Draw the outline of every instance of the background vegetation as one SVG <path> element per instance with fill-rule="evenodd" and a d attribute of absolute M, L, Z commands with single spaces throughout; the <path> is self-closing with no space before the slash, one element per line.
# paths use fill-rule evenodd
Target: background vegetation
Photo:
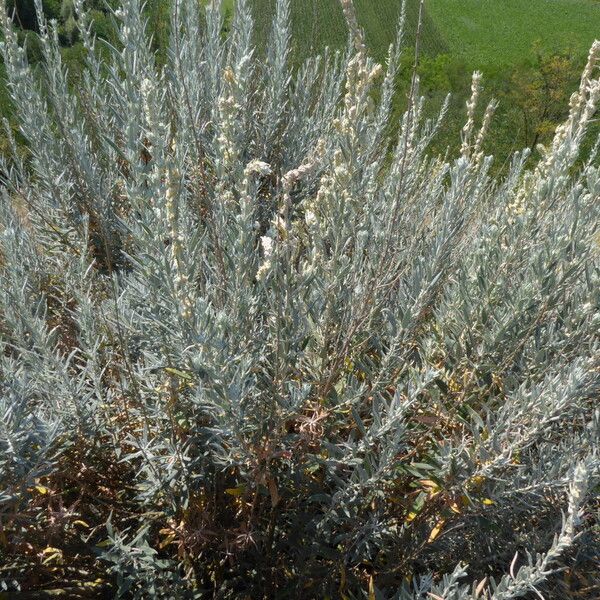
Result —
<path fill-rule="evenodd" d="M 495 97 L 500 100 L 499 109 L 491 126 L 494 151 L 499 167 L 511 153 L 524 147 L 535 149 L 536 143 L 548 143 L 555 127 L 565 118 L 569 95 L 578 79 L 590 46 L 600 31 L 600 4 L 589 0 L 467 0 L 426 0 L 421 25 L 419 68 L 423 92 L 432 101 L 428 108 L 433 115 L 449 91 L 452 95 L 450 109 L 444 128 L 435 144 L 436 149 L 442 151 L 445 146 L 457 147 L 460 142 L 457 134 L 473 71 L 481 70 L 484 76 L 484 99 Z M 322 52 L 327 45 L 343 49 L 347 39 L 347 31 L 338 0 L 296 0 L 291 2 L 295 60 L 300 61 L 315 52 Z M 356 10 L 370 50 L 377 60 L 384 61 L 389 46 L 395 39 L 401 3 L 396 0 L 356 0 Z M 404 42 L 408 50 L 404 55 L 399 84 L 404 92 L 397 99 L 399 113 L 406 108 L 404 99 L 408 92 L 414 57 L 410 50 L 414 47 L 419 15 L 419 0 L 409 0 L 406 4 L 406 30 Z M 257 22 L 259 45 L 267 39 L 276 0 L 255 0 L 251 3 Z M 232 14 L 233 0 L 225 3 L 227 15 Z"/>
<path fill-rule="evenodd" d="M 535 149 L 535 144 L 548 142 L 556 125 L 566 117 L 565 109 L 570 91 L 577 80 L 588 49 L 600 29 L 600 4 L 591 0 L 466 0 L 426 0 L 423 18 L 419 67 L 423 90 L 431 101 L 428 110 L 433 114 L 448 92 L 452 93 L 449 115 L 435 146 L 437 150 L 458 146 L 460 141 L 456 135 L 467 96 L 471 71 L 479 68 L 485 76 L 484 97 L 497 97 L 501 102 L 492 127 L 495 155 L 500 159 L 494 168 L 499 169 L 511 152 L 526 146 Z M 322 52 L 327 45 L 342 49 L 347 41 L 347 32 L 338 0 L 292 0 L 291 14 L 294 37 L 294 61 L 298 64 L 311 53 Z M 384 60 L 389 45 L 395 38 L 400 6 L 398 0 L 357 0 L 356 7 L 371 52 L 379 61 Z M 47 17 L 58 19 L 63 56 L 74 78 L 81 68 L 82 50 L 74 22 L 72 0 L 45 0 L 43 4 Z M 39 61 L 34 0 L 9 0 L 8 9 L 14 10 L 21 40 L 28 43 L 30 60 Z M 145 4 L 155 48 L 166 48 L 169 34 L 169 0 L 151 0 Z M 265 47 L 276 0 L 252 0 L 251 5 L 257 24 L 257 44 Z M 93 17 L 95 34 L 114 41 L 113 27 L 104 0 L 93 0 L 89 2 Z M 409 52 L 405 53 L 399 84 L 404 91 L 396 100 L 398 114 L 404 110 L 414 59 Z M 418 20 L 419 0 L 408 0 L 405 45 L 412 49 Z M 0 84 L 0 113 L 10 116 L 12 110 L 4 88 Z M 234 0 L 223 2 L 226 29 L 233 13 Z"/>

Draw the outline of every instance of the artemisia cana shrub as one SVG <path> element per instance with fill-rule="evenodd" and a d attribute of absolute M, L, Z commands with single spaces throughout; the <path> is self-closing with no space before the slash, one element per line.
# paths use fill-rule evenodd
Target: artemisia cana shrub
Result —
<path fill-rule="evenodd" d="M 46 23 L 37 0 L 43 64 L 31 69 L 2 6 L 4 62 L 22 138 L 0 165 L 4 182 L 0 212 L 0 540 L 2 585 L 8 592 L 60 588 L 67 592 L 136 598 L 233 598 L 504 599 L 521 597 L 538 588 L 566 595 L 567 576 L 552 574 L 566 560 L 593 560 L 599 460 L 600 326 L 600 180 L 596 149 L 582 157 L 580 149 L 600 95 L 597 67 L 600 44 L 594 44 L 568 119 L 538 160 L 517 152 L 499 180 L 491 177 L 485 136 L 495 105 L 479 112 L 480 75 L 475 73 L 459 157 L 431 157 L 427 148 L 442 120 L 425 120 L 415 76 L 407 110 L 397 125 L 390 119 L 403 37 L 391 47 L 384 67 L 371 61 L 350 0 L 341 2 L 351 34 L 347 53 L 327 53 L 292 68 L 289 0 L 278 0 L 267 49 L 254 50 L 250 2 L 238 0 L 229 35 L 224 36 L 219 1 L 201 10 L 196 0 L 173 0 L 171 41 L 165 65 L 157 65 L 139 0 L 125 0 L 114 14 L 120 38 L 114 46 L 94 40 L 83 0 L 73 2 L 88 65 L 74 86 L 61 62 L 55 23 Z"/>

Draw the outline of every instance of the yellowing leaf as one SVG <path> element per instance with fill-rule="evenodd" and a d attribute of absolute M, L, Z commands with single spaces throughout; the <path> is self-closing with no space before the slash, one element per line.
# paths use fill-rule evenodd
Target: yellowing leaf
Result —
<path fill-rule="evenodd" d="M 454 502 L 453 501 L 450 505 L 450 508 L 454 513 L 459 514 L 461 513 L 461 508 L 458 503 Z"/>
<path fill-rule="evenodd" d="M 432 489 L 439 489 L 439 486 L 435 481 L 431 480 L 420 480 L 421 485 L 424 487 Z"/>
<path fill-rule="evenodd" d="M 369 580 L 369 587 L 368 600 L 376 600 L 375 589 L 373 576 L 371 576 Z"/>
<path fill-rule="evenodd" d="M 163 370 L 169 374 L 178 378 L 186 380 L 193 380 L 193 376 L 191 373 L 187 372 L 177 369 L 169 367 L 167 367 Z"/>
<path fill-rule="evenodd" d="M 468 482 L 468 486 L 475 489 L 478 489 L 482 487 L 485 481 L 485 477 L 481 476 L 473 476 Z"/>
<path fill-rule="evenodd" d="M 486 505 L 491 506 L 489 505 L 494 505 L 495 503 L 494 501 L 488 498 L 484 498 L 482 501 L 483 504 Z"/>
<path fill-rule="evenodd" d="M 421 485 L 427 490 L 430 498 L 435 496 L 440 493 L 441 489 L 439 485 L 435 482 L 431 480 L 420 480 Z"/>
<path fill-rule="evenodd" d="M 50 490 L 44 486 L 40 485 L 35 485 L 34 488 L 39 494 L 44 495 L 48 494 Z"/>
<path fill-rule="evenodd" d="M 86 528 L 87 528 L 91 527 L 85 521 L 81 520 L 77 520 L 73 521 L 74 526 L 75 525 L 80 525 Z"/>
<path fill-rule="evenodd" d="M 60 549 L 53 547 L 47 547 L 41 552 L 45 557 L 41 564 L 48 564 L 52 562 L 62 562 L 63 556 L 62 552 Z"/>
<path fill-rule="evenodd" d="M 234 488 L 226 488 L 225 493 L 235 497 L 239 497 L 243 495 L 245 488 L 246 487 L 242 485 Z"/>
<path fill-rule="evenodd" d="M 430 543 L 434 541 L 439 535 L 442 530 L 445 523 L 445 519 L 441 519 L 436 525 L 431 532 L 428 539 L 428 543 Z"/>
<path fill-rule="evenodd" d="M 339 590 L 342 597 L 344 597 L 345 596 L 344 591 L 345 590 L 347 581 L 346 570 L 343 564 L 341 565 L 340 566 L 340 579 Z"/>
<path fill-rule="evenodd" d="M 165 537 L 159 544 L 159 548 L 162 549 L 164 548 L 175 541 L 176 537 L 177 537 L 175 533 L 171 533 Z"/>
<path fill-rule="evenodd" d="M 408 515 L 405 522 L 408 523 L 412 522 L 417 516 L 418 513 L 411 511 Z"/>

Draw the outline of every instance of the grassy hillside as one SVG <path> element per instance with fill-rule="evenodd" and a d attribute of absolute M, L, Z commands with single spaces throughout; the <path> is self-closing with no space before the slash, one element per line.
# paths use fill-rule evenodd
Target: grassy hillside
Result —
<path fill-rule="evenodd" d="M 472 66 L 512 65 L 530 55 L 533 44 L 540 41 L 542 49 L 550 52 L 568 49 L 578 53 L 586 53 L 594 40 L 600 36 L 600 3 L 589 0 L 425 0 L 429 16 L 436 25 L 453 55 L 461 56 Z"/>
<path fill-rule="evenodd" d="M 291 0 L 293 29 L 295 34 L 295 43 L 299 56 L 306 56 L 322 50 L 325 46 L 342 47 L 347 41 L 347 29 L 338 0 Z M 355 0 L 360 25 L 364 28 L 371 52 L 379 59 L 384 58 L 390 43 L 396 38 L 401 2 L 397 0 Z M 423 24 L 423 48 L 426 53 L 434 54 L 447 52 L 449 49 L 441 33 L 427 12 Z M 259 30 L 263 36 L 268 34 L 276 0 L 251 0 Z M 413 45 L 418 17 L 418 3 L 413 0 L 407 5 L 407 24 L 405 30 L 407 43 Z"/>
<path fill-rule="evenodd" d="M 600 3 L 589 0 L 426 0 L 422 42 L 423 53 L 431 55 L 445 53 L 464 60 L 469 67 L 494 68 L 518 63 L 531 57 L 533 44 L 538 43 L 542 50 L 550 52 L 568 50 L 578 53 L 586 53 L 594 39 L 600 36 Z M 292 0 L 292 17 L 297 49 L 301 57 L 328 46 L 342 47 L 348 37 L 338 0 Z M 355 0 L 359 20 L 365 31 L 372 53 L 380 59 L 384 56 L 388 46 L 395 36 L 401 0 Z M 275 0 L 253 0 L 255 19 L 263 36 L 268 33 Z M 406 36 L 408 45 L 413 43 L 417 20 L 419 0 L 408 0 Z"/>

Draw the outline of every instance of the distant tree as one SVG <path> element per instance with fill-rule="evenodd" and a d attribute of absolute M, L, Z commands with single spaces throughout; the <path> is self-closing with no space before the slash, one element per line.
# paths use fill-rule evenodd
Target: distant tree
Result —
<path fill-rule="evenodd" d="M 536 47 L 534 65 L 523 65 L 515 69 L 512 75 L 508 79 L 509 84 L 505 100 L 507 105 L 514 107 L 515 112 L 519 114 L 522 125 L 520 141 L 524 146 L 534 149 L 540 143 L 544 144 L 551 138 L 557 125 L 564 120 L 568 112 L 570 94 L 579 77 L 581 70 L 581 61 L 575 54 L 564 52 L 548 54 Z"/>

